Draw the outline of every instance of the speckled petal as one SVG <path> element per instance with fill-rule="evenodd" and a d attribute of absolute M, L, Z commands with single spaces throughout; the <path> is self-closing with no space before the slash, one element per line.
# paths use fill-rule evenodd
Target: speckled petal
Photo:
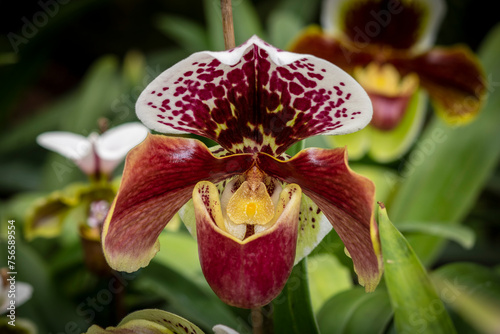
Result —
<path fill-rule="evenodd" d="M 277 156 L 294 143 L 310 136 L 321 134 L 343 134 L 357 131 L 368 124 L 372 117 L 371 103 L 367 95 L 355 80 L 335 65 L 314 56 L 290 53 L 277 49 L 254 36 L 241 46 L 222 52 L 201 52 L 194 54 L 165 71 L 150 84 L 139 97 L 136 107 L 138 117 L 150 128 L 163 133 L 192 133 L 213 139 L 230 152 L 264 152 Z"/>
<path fill-rule="evenodd" d="M 314 202 L 309 197 L 304 194 L 302 194 L 301 206 L 299 216 L 299 221 L 298 238 L 296 251 L 295 264 L 301 261 L 305 257 L 311 253 L 314 249 L 332 229 L 332 225 Z"/>
<path fill-rule="evenodd" d="M 212 155 L 206 146 L 197 140 L 184 138 L 175 138 L 158 135 L 150 135 L 128 154 L 119 191 L 111 207 L 103 227 L 103 247 L 106 258 L 111 267 L 116 270 L 131 272 L 147 265 L 159 249 L 157 242 L 158 235 L 182 205 L 188 201 L 196 183 L 201 180 L 209 180 L 217 182 L 230 176 L 244 172 L 251 166 L 253 160 L 251 155 L 234 155 L 223 158 L 217 158 Z"/>
<path fill-rule="evenodd" d="M 288 161 L 280 161 L 266 154 L 258 154 L 258 165 L 264 172 L 285 182 L 298 184 L 306 195 L 312 199 L 328 219 L 343 241 L 353 260 L 354 268 L 357 273 L 360 284 L 365 286 L 366 291 L 373 291 L 379 282 L 382 272 L 381 255 L 377 227 L 373 217 L 375 189 L 373 183 L 367 178 L 353 172 L 347 165 L 347 154 L 345 149 L 338 149 L 330 150 L 310 148 L 302 151 Z"/>
<path fill-rule="evenodd" d="M 297 237 L 298 218 L 301 200 L 301 190 L 297 185 L 291 184 L 285 187 L 280 196 L 277 206 L 277 221 L 271 228 L 260 233 L 255 234 L 241 241 L 220 228 L 223 224 L 219 197 L 217 188 L 212 183 L 203 181 L 197 184 L 193 192 L 193 199 L 196 216 L 198 246 L 200 261 L 205 278 L 211 287 L 221 300 L 231 305 L 243 308 L 251 308 L 263 306 L 276 297 L 282 290 L 291 272 L 294 262 Z"/>

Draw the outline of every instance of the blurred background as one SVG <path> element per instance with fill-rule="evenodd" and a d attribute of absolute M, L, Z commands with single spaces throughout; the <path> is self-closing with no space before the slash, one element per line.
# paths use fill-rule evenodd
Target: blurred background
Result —
<path fill-rule="evenodd" d="M 5 221 L 12 218 L 22 222 L 27 207 L 38 197 L 77 181 L 85 181 L 87 177 L 64 158 L 37 145 L 35 139 L 42 132 L 58 130 L 75 132 L 86 136 L 98 128 L 98 119 L 107 117 L 110 127 L 137 120 L 134 110 L 135 100 L 150 81 L 170 66 L 194 52 L 204 50 L 223 50 L 223 43 L 220 23 L 220 5 L 218 0 L 147 0 L 68 0 L 4 1 L 0 3 L 0 216 L 3 232 Z M 317 0 L 233 0 L 235 23 L 236 44 L 240 44 L 255 33 L 277 47 L 284 48 L 301 29 L 311 24 L 319 24 L 321 2 Z M 451 242 L 433 266 L 456 261 L 471 261 L 489 266 L 497 265 L 500 260 L 500 166 L 497 162 L 493 173 L 470 210 L 465 221 L 476 233 L 477 241 L 473 249 L 467 250 Z M 446 16 L 438 34 L 436 45 L 451 45 L 463 42 L 476 52 L 487 34 L 500 20 L 493 1 L 448 0 Z M 54 294 L 67 296 L 77 304 L 93 291 L 99 291 L 98 283 L 91 284 L 76 277 L 79 271 L 71 272 L 82 255 L 77 252 L 73 258 L 61 256 L 60 252 L 69 242 L 55 249 L 50 240 L 35 240 L 31 248 L 42 255 L 55 254 L 56 263 L 49 263 L 49 277 L 62 284 Z M 131 297 L 137 305 L 155 306 L 163 305 L 150 296 L 146 298 L 138 294 Z M 114 319 L 100 313 L 95 320 L 103 325 L 117 324 Z M 39 319 L 36 323 L 49 331 L 59 328 L 56 324 Z M 493 77 L 493 84 L 500 87 L 500 78 Z M 204 317 L 193 317 L 200 322 L 206 321 Z M 386 166 L 397 169 L 398 162 Z M 171 298 L 176 299 L 175 292 L 169 292 Z M 117 167 L 116 176 L 123 170 Z M 84 288 L 78 288 L 74 285 L 83 284 Z M 233 310 L 232 316 L 241 311 Z M 207 321 L 205 329 L 212 323 Z"/>
<path fill-rule="evenodd" d="M 23 190 L 51 190 L 51 185 L 44 181 L 40 168 L 48 152 L 35 144 L 35 134 L 50 130 L 76 130 L 88 133 L 97 127 L 96 117 L 103 116 L 110 118 L 112 124 L 135 120 L 133 105 L 140 90 L 154 77 L 174 63 L 192 52 L 207 49 L 222 50 L 221 38 L 214 37 L 218 30 L 206 24 L 207 11 L 220 10 L 218 0 L 152 1 L 42 0 L 37 1 L 1 1 L 0 10 L 0 109 L 1 145 L 0 196 L 5 199 Z M 296 31 L 280 31 L 276 21 L 283 20 L 284 13 L 289 13 L 296 26 L 319 23 L 320 1 L 255 0 L 251 2 L 237 0 L 233 2 L 234 11 L 251 11 L 248 22 L 236 22 L 236 38 L 239 43 L 256 33 L 283 49 Z M 466 0 L 447 0 L 448 11 L 435 44 L 444 45 L 464 43 L 476 50 L 486 34 L 499 19 L 491 3 Z M 98 61 L 106 62 L 103 81 L 114 75 L 117 82 L 106 86 L 101 80 L 102 90 L 96 88 L 97 95 L 85 101 L 90 109 L 83 112 L 88 115 L 78 115 L 79 104 L 68 103 L 68 108 L 59 116 L 44 116 L 79 89 Z M 197 50 L 192 49 L 196 41 L 199 46 Z M 119 74 L 126 77 L 120 82 Z M 72 123 L 67 128 L 64 122 Z"/>

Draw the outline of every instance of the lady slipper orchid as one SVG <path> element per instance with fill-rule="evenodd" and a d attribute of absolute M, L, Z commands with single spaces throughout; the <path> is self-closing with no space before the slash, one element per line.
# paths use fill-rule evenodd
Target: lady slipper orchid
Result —
<path fill-rule="evenodd" d="M 24 234 L 28 240 L 37 237 L 54 237 L 60 235 L 66 220 L 78 218 L 78 231 L 84 252 L 84 259 L 88 269 L 99 276 L 109 275 L 111 271 L 103 256 L 100 238 L 102 226 L 110 205 L 116 195 L 117 187 L 110 179 L 113 171 L 118 164 L 122 162 L 127 152 L 145 138 L 149 130 L 139 122 L 125 124 L 109 129 L 100 135 L 93 133 L 86 137 L 77 134 L 66 132 L 47 132 L 37 136 L 37 141 L 41 146 L 54 151 L 75 162 L 83 172 L 87 174 L 91 182 L 87 183 L 73 183 L 34 202 L 27 214 Z"/>
<path fill-rule="evenodd" d="M 91 177 L 98 179 L 103 176 L 109 177 L 118 164 L 122 162 L 129 150 L 142 141 L 146 136 L 149 130 L 139 123 L 134 122 L 120 125 L 106 131 L 100 135 L 94 132 L 87 137 L 78 134 L 67 132 L 57 131 L 42 133 L 36 138 L 39 145 L 48 149 L 56 152 L 69 159 L 73 160 L 83 172 Z"/>
<path fill-rule="evenodd" d="M 443 0 L 436 1 L 424 0 L 415 1 L 403 0 L 325 0 L 321 18 L 323 29 L 311 26 L 292 43 L 290 50 L 294 52 L 309 53 L 332 62 L 351 74 L 366 90 L 372 101 L 374 114 L 370 126 L 355 134 L 344 137 L 330 138 L 337 146 L 347 144 L 352 157 L 360 158 L 368 151 L 375 160 L 385 162 L 397 158 L 409 148 L 420 129 L 423 122 L 426 99 L 423 90 L 429 95 L 438 114 L 451 124 L 462 124 L 472 120 L 481 108 L 486 93 L 484 76 L 478 60 L 466 46 L 432 47 L 439 25 L 445 11 Z"/>
<path fill-rule="evenodd" d="M 374 290 L 381 276 L 381 258 L 377 227 L 373 219 L 374 187 L 370 180 L 351 171 L 347 165 L 347 154 L 344 148 L 331 150 L 307 148 L 290 158 L 285 152 L 292 144 L 311 136 L 322 134 L 344 134 L 359 130 L 370 122 L 372 111 L 369 97 L 355 80 L 333 64 L 313 56 L 281 51 L 254 36 L 241 46 L 222 52 L 197 52 L 164 72 L 146 87 L 137 101 L 136 110 L 141 121 L 155 131 L 172 134 L 194 134 L 211 139 L 220 145 L 209 149 L 200 140 L 151 134 L 128 154 L 120 187 L 106 219 L 102 236 L 104 253 L 110 266 L 116 270 L 131 272 L 147 265 L 159 249 L 158 236 L 175 213 L 181 209 L 181 218 L 197 239 L 202 271 L 212 289 L 225 303 L 244 308 L 257 307 L 270 302 L 283 288 L 295 262 L 306 256 L 332 226 L 338 232 L 351 256 L 361 284 L 369 291 Z"/>
<path fill-rule="evenodd" d="M 37 236 L 52 237 L 59 234 L 68 211 L 83 204 L 88 207 L 86 211 L 88 215 L 82 219 L 84 228 L 101 228 L 110 203 L 114 198 L 116 191 L 109 179 L 113 170 L 124 158 L 129 150 L 143 140 L 149 131 L 142 123 L 134 122 L 125 124 L 109 129 L 100 135 L 93 133 L 86 137 L 74 133 L 57 131 L 42 133 L 37 137 L 37 141 L 40 146 L 56 152 L 75 162 L 85 174 L 87 174 L 92 182 L 90 184 L 76 183 L 68 185 L 65 189 L 56 191 L 35 202 L 28 214 L 25 233 L 28 240 Z"/>

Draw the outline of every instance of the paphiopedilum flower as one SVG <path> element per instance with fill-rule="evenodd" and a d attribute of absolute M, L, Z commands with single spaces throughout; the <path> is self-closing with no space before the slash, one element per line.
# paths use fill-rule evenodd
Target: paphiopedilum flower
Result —
<path fill-rule="evenodd" d="M 422 124 L 428 94 L 436 111 L 450 124 L 462 124 L 472 120 L 481 108 L 486 92 L 484 75 L 477 58 L 466 46 L 432 47 L 445 10 L 444 1 L 424 0 L 415 1 L 405 0 L 325 0 L 321 16 L 322 27 L 310 27 L 293 42 L 290 48 L 293 52 L 310 53 L 334 63 L 354 76 L 365 89 L 372 100 L 374 114 L 370 125 L 364 130 L 350 136 L 331 138 L 333 142 L 341 146 L 347 144 L 351 156 L 360 157 L 368 151 L 372 157 L 380 161 L 389 161 L 398 157 L 410 147 Z"/>
<path fill-rule="evenodd" d="M 373 217 L 374 187 L 371 181 L 351 171 L 347 165 L 347 154 L 344 148 L 331 150 L 311 148 L 303 150 L 290 159 L 285 152 L 293 144 L 307 137 L 322 134 L 342 134 L 356 131 L 368 124 L 372 114 L 371 103 L 366 93 L 354 79 L 333 64 L 313 56 L 280 51 L 255 36 L 242 45 L 228 51 L 195 53 L 164 72 L 145 89 L 137 101 L 136 109 L 138 117 L 150 128 L 159 132 L 174 134 L 190 133 L 214 140 L 220 145 L 209 149 L 200 140 L 159 135 L 150 135 L 128 154 L 120 187 L 105 222 L 102 236 L 105 255 L 111 267 L 117 270 L 131 272 L 147 265 L 159 249 L 158 236 L 172 216 L 184 206 L 180 216 L 198 241 L 199 257 L 204 275 L 215 293 L 228 304 L 248 308 L 268 304 L 282 289 L 294 264 L 310 252 L 333 225 L 349 252 L 360 282 L 369 292 L 377 286 L 381 273 L 378 234 Z"/>
<path fill-rule="evenodd" d="M 101 134 L 93 132 L 87 137 L 75 133 L 59 131 L 46 132 L 41 134 L 36 138 L 39 145 L 47 149 L 54 151 L 71 160 L 87 175 L 92 178 L 97 179 L 104 177 L 109 177 L 118 164 L 122 162 L 129 150 L 135 146 L 146 137 L 148 130 L 140 123 L 133 122 L 124 124 L 110 129 Z"/>
<path fill-rule="evenodd" d="M 41 146 L 54 151 L 75 162 L 84 173 L 88 175 L 91 182 L 85 183 L 73 183 L 42 198 L 38 199 L 28 211 L 25 227 L 25 236 L 29 239 L 36 237 L 54 237 L 59 235 L 68 216 L 78 220 L 79 233 L 85 254 L 85 260 L 89 269 L 98 274 L 109 273 L 109 267 L 103 257 L 100 242 L 100 236 L 103 222 L 116 193 L 117 189 L 116 183 L 111 182 L 111 176 L 113 171 L 123 160 L 128 151 L 144 139 L 149 130 L 139 122 L 125 124 L 109 129 L 100 135 L 93 133 L 86 137 L 73 133 L 59 131 L 43 133 L 37 137 L 37 141 Z"/>
<path fill-rule="evenodd" d="M 128 315 L 115 327 L 102 328 L 96 325 L 92 325 L 85 334 L 122 334 L 137 333 L 160 334 L 205 334 L 200 328 L 191 322 L 175 314 L 157 309 L 147 309 L 134 312 Z M 219 324 L 214 326 L 212 329 L 215 334 L 239 334 L 238 332 L 224 325 Z"/>

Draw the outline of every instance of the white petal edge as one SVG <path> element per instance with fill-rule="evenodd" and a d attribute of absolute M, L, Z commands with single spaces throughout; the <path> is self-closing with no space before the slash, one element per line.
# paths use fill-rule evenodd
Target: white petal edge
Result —
<path fill-rule="evenodd" d="M 90 154 L 92 150 L 92 145 L 89 139 L 83 136 L 68 132 L 55 131 L 51 132 L 46 132 L 39 135 L 36 140 L 39 145 L 47 149 L 55 152 L 69 159 L 75 160 L 79 160 Z"/>
<path fill-rule="evenodd" d="M 111 173 L 114 168 L 120 163 L 131 149 L 143 141 L 146 137 L 149 131 L 145 126 L 137 122 L 133 122 L 131 123 L 126 123 L 110 129 L 102 134 L 96 141 L 96 148 L 97 154 L 101 160 L 100 168 L 105 173 Z"/>
<path fill-rule="evenodd" d="M 413 47 L 413 51 L 418 52 L 422 52 L 430 48 L 434 43 L 441 23 L 446 12 L 446 3 L 442 0 L 420 0 L 428 10 L 427 23 L 419 39 Z M 343 34 L 342 27 L 342 13 L 341 8 L 343 5 L 352 0 L 324 0 L 323 2 L 320 21 L 321 21 L 321 25 L 325 31 L 332 35 L 339 36 Z"/>
<path fill-rule="evenodd" d="M 23 282 L 16 282 L 16 287 L 15 302 L 17 307 L 23 304 L 31 298 L 33 292 L 33 288 L 30 284 Z M 0 305 L 0 314 L 7 312 L 7 307 L 9 306 L 10 300 L 7 295 L 8 290 L 7 289 L 0 291 L 4 295 L 5 299 L 2 300 L 2 305 Z"/>
<path fill-rule="evenodd" d="M 215 325 L 212 329 L 213 330 L 215 334 L 238 334 L 240 333 L 231 328 L 224 325 L 218 324 L 219 325 Z"/>
<path fill-rule="evenodd" d="M 60 131 L 44 132 L 37 137 L 36 140 L 39 145 L 47 149 L 55 152 L 65 157 L 74 161 L 84 173 L 89 174 L 93 173 L 95 170 L 95 159 L 93 154 L 92 143 L 90 139 L 74 133 Z"/>

